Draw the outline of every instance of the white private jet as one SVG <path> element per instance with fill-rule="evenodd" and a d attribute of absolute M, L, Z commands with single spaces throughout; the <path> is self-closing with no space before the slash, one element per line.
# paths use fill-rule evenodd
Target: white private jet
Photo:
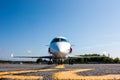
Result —
<path fill-rule="evenodd" d="M 13 53 L 11 56 L 15 58 L 49 58 L 50 59 L 49 63 L 53 63 L 53 62 L 58 64 L 62 64 L 65 59 L 69 59 L 69 64 L 73 64 L 72 58 L 88 58 L 91 56 L 70 56 L 68 55 L 72 53 L 72 47 L 70 43 L 66 37 L 59 36 L 61 37 L 55 37 L 50 43 L 48 50 L 49 54 L 52 54 L 49 56 L 13 56 Z M 95 57 L 97 56 L 93 56 L 91 57 Z"/>

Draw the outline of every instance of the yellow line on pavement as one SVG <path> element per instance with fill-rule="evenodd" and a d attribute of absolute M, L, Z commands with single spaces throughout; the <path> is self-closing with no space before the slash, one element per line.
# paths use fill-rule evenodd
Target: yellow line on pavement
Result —
<path fill-rule="evenodd" d="M 22 80 L 43 80 L 43 77 L 41 76 L 23 76 L 11 75 L 2 75 L 1 77 L 0 75 L 0 79 L 7 79 L 5 78 L 9 79 Z"/>
<path fill-rule="evenodd" d="M 58 70 L 56 69 L 44 69 L 42 70 L 30 70 L 16 71 L 4 72 L 0 72 L 0 79 L 9 78 L 9 79 L 22 80 L 41 80 L 42 79 L 43 80 L 43 77 L 41 76 L 20 76 L 16 74 L 26 73 L 33 72 L 47 71 Z"/>
<path fill-rule="evenodd" d="M 55 79 L 60 80 L 106 80 L 110 79 L 108 80 L 119 79 L 120 80 L 120 74 L 115 74 L 117 75 L 113 74 L 106 75 L 100 76 L 82 76 L 75 73 L 80 72 L 92 70 L 94 69 L 75 69 L 77 70 L 72 70 L 68 71 L 58 72 L 52 75 L 54 76 L 51 76 Z"/>
<path fill-rule="evenodd" d="M 64 63 L 63 65 L 59 65 L 54 68 L 59 68 L 57 69 L 61 68 L 65 68 Z"/>
<path fill-rule="evenodd" d="M 24 73 L 35 72 L 46 71 L 57 70 L 55 69 L 44 69 L 42 70 L 26 70 L 20 71 L 16 71 L 4 72 L 0 72 L 0 75 L 4 75 L 11 74 L 19 74 Z"/>

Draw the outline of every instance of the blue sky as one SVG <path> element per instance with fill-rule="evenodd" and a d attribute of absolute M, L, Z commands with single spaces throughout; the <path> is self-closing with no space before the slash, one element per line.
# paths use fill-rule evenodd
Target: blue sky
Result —
<path fill-rule="evenodd" d="M 68 38 L 71 43 L 75 45 L 73 48 L 73 54 L 77 54 L 94 53 L 105 54 L 110 53 L 111 57 L 120 57 L 120 4 L 119 6 L 120 1 L 118 0 L 1 0 L 0 3 L 0 59 L 11 59 L 10 56 L 11 53 L 14 53 L 14 55 L 23 55 L 38 56 L 49 55 L 47 51 L 48 47 L 44 45 L 48 45 L 51 40 L 52 39 L 57 36 L 64 36 Z"/>

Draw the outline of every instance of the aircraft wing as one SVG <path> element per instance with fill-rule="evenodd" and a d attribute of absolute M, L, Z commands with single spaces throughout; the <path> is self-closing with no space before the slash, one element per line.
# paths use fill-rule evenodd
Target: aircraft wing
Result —
<path fill-rule="evenodd" d="M 82 58 L 97 58 L 106 57 L 104 56 L 69 56 L 67 57 L 71 59 Z"/>
<path fill-rule="evenodd" d="M 49 59 L 53 57 L 54 56 L 13 56 L 13 54 L 11 54 L 11 57 L 16 58 L 49 58 Z"/>

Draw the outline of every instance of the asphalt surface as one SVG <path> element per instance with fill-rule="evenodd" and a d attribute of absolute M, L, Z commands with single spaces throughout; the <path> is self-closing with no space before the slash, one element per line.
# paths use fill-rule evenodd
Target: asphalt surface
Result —
<path fill-rule="evenodd" d="M 57 72 L 68 71 L 68 69 L 74 69 L 72 70 L 77 69 L 95 69 L 93 70 L 81 72 L 76 73 L 79 75 L 86 76 L 97 76 L 109 74 L 120 74 L 120 64 L 77 64 L 71 65 L 65 64 L 65 68 L 56 69 L 55 66 L 57 65 L 49 65 L 33 64 L 0 64 L 0 73 L 5 72 L 16 71 L 31 70 L 43 70 L 50 69 L 54 69 L 56 70 L 46 71 L 30 72 L 16 74 L 12 74 L 12 75 L 29 76 L 27 77 L 32 76 L 43 76 L 43 80 L 54 80 L 52 77 L 53 74 Z M 4 79 L 6 78 L 2 79 L 2 77 L 0 80 L 13 80 L 11 79 Z M 10 73 L 9 75 L 11 75 Z"/>

